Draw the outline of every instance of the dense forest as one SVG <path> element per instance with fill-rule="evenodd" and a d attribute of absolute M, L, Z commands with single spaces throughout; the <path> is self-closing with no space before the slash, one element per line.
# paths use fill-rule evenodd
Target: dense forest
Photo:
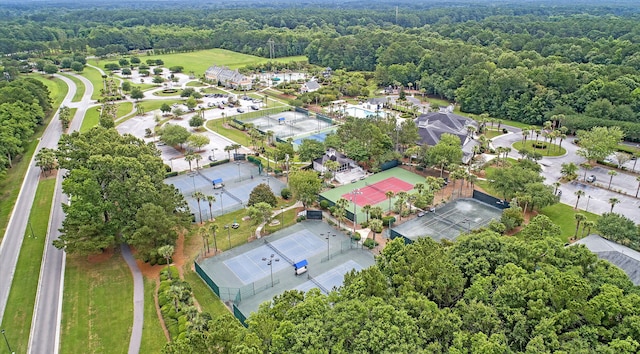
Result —
<path fill-rule="evenodd" d="M 531 124 L 540 124 L 555 115 L 572 131 L 598 126 L 622 126 L 628 140 L 640 140 L 640 22 L 637 8 L 623 2 L 608 6 L 588 4 L 581 6 L 506 3 L 502 5 L 457 2 L 449 5 L 400 3 L 397 14 L 394 7 L 386 3 L 376 4 L 353 2 L 341 8 L 331 4 L 305 3 L 294 6 L 287 2 L 268 4 L 259 2 L 252 7 L 243 3 L 231 3 L 226 6 L 202 4 L 200 8 L 163 4 L 153 7 L 146 3 L 137 4 L 134 11 L 121 5 L 112 10 L 96 6 L 89 9 L 17 6 L 6 5 L 0 10 L 5 15 L 0 23 L 0 53 L 16 53 L 15 57 L 45 57 L 65 52 L 78 52 L 98 56 L 151 49 L 157 53 L 220 48 L 266 57 L 271 55 L 268 41 L 274 41 L 274 57 L 307 55 L 311 64 L 338 69 L 373 72 L 377 85 L 404 86 L 459 103 L 463 112 L 481 113 Z"/>
<path fill-rule="evenodd" d="M 505 237 L 486 230 L 459 238 L 453 245 L 439 244 L 429 238 L 422 238 L 410 245 L 405 245 L 400 238 L 387 245 L 373 267 L 345 277 L 344 287 L 326 296 L 315 290 L 305 293 L 290 291 L 261 306 L 259 310 L 248 318 L 248 330 L 224 318 L 211 322 L 206 331 L 191 331 L 183 338 L 168 344 L 164 352 L 171 353 L 235 352 L 318 353 L 530 353 L 563 352 L 636 353 L 640 346 L 640 292 L 620 269 L 600 260 L 583 246 L 564 247 L 558 237 L 560 230 L 545 216 L 537 216 L 523 231 L 523 238 Z"/>

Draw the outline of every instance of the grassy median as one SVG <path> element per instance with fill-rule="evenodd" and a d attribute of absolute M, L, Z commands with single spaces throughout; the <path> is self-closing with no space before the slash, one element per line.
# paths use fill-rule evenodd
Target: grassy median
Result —
<path fill-rule="evenodd" d="M 29 218 L 30 222 L 27 226 L 20 252 L 13 281 L 3 319 L 1 327 L 6 330 L 6 336 L 13 350 L 17 353 L 23 353 L 27 352 L 31 324 L 37 289 L 40 270 L 48 225 L 56 178 L 50 178 L 40 182 L 38 186 Z"/>

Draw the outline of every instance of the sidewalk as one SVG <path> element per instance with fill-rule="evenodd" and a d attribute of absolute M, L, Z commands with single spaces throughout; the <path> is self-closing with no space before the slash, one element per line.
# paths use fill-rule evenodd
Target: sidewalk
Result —
<path fill-rule="evenodd" d="M 304 205 L 299 201 L 294 204 L 288 207 L 287 208 L 274 210 L 272 214 L 272 218 L 277 216 L 286 211 L 297 208 L 301 207 Z M 257 228 L 255 232 L 256 239 L 260 239 L 261 237 L 261 232 L 264 227 L 266 224 L 266 222 L 260 224 Z"/>

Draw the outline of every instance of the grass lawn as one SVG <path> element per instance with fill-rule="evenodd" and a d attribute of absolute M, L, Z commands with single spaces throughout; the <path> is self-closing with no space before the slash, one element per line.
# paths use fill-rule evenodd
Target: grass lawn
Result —
<path fill-rule="evenodd" d="M 48 76 L 40 75 L 28 76 L 43 83 L 49 89 L 50 93 L 50 97 L 52 100 L 52 107 L 54 112 L 64 99 L 68 92 L 68 87 L 65 82 L 60 79 L 56 78 L 52 78 Z"/>
<path fill-rule="evenodd" d="M 38 275 L 40 270 L 47 230 L 55 182 L 55 177 L 39 182 L 30 216 L 31 224 L 35 237 L 31 237 L 31 229 L 27 228 L 16 267 L 14 278 L 1 327 L 7 329 L 6 336 L 13 349 L 16 353 L 23 353 L 27 351 L 29 335 L 38 283 Z"/>
<path fill-rule="evenodd" d="M 562 240 L 567 243 L 569 238 L 574 236 L 576 227 L 576 222 L 574 216 L 575 214 L 580 213 L 584 214 L 587 218 L 587 220 L 595 222 L 600 216 L 583 210 L 574 210 L 572 206 L 560 203 L 541 209 L 541 214 L 548 216 L 556 225 L 560 226 L 562 233 Z M 582 233 L 582 228 L 581 226 L 578 237 L 580 237 Z M 596 232 L 593 228 L 591 232 Z"/>
<path fill-rule="evenodd" d="M 162 59 L 164 62 L 164 67 L 178 66 L 184 66 L 183 72 L 188 74 L 191 70 L 198 76 L 206 71 L 211 65 L 226 66 L 232 69 L 243 67 L 250 64 L 264 63 L 270 61 L 270 59 L 240 53 L 222 49 L 210 49 L 184 53 L 167 54 L 146 56 L 139 57 L 143 63 L 148 59 Z M 303 61 L 307 61 L 307 56 L 295 56 L 273 59 L 272 61 L 282 62 Z M 88 61 L 97 67 L 104 67 L 105 64 L 113 62 L 116 63 L 119 58 L 115 57 L 111 60 L 105 61 L 103 60 L 97 61 L 94 59 Z"/>
<path fill-rule="evenodd" d="M 487 139 L 491 139 L 498 136 L 503 135 L 502 130 L 495 130 L 487 129 L 487 131 L 483 134 Z"/>
<path fill-rule="evenodd" d="M 86 78 L 92 83 L 93 87 L 93 93 L 91 97 L 92 100 L 97 100 L 102 96 L 100 91 L 103 86 L 103 81 L 102 76 L 99 71 L 91 67 L 86 67 L 81 74 Z"/>
<path fill-rule="evenodd" d="M 87 110 L 84 119 L 80 128 L 80 132 L 85 132 L 98 125 L 100 116 L 100 106 L 96 106 Z M 118 105 L 117 114 L 116 112 L 117 118 L 120 118 L 131 112 L 133 108 L 133 104 L 130 102 L 119 102 Z M 117 123 L 123 123 L 121 121 Z"/>
<path fill-rule="evenodd" d="M 284 217 L 281 213 L 275 217 L 280 221 L 284 220 L 284 225 L 274 225 L 272 226 L 268 224 L 264 226 L 264 230 L 268 234 L 270 234 L 281 229 L 281 228 L 290 226 L 296 223 L 295 219 L 297 214 L 297 209 L 292 209 L 284 212 Z"/>
<path fill-rule="evenodd" d="M 14 158 L 13 167 L 8 170 L 4 179 L 0 179 L 0 240 L 3 238 L 6 231 L 9 216 L 14 207 L 19 192 L 25 175 L 32 157 L 34 153 L 40 138 L 53 115 L 66 95 L 68 88 L 61 79 L 53 79 L 40 75 L 29 76 L 42 82 L 48 87 L 53 103 L 53 107 L 51 112 L 45 119 L 45 125 L 36 127 L 32 140 L 27 143 L 24 148 L 24 153 Z"/>
<path fill-rule="evenodd" d="M 191 81 L 187 82 L 186 86 L 191 87 L 201 87 L 206 86 L 206 85 L 199 81 Z"/>
<path fill-rule="evenodd" d="M 132 102 L 124 101 L 126 102 L 122 102 L 118 103 L 118 108 L 116 114 L 117 118 L 120 118 L 132 112 L 133 108 L 133 104 Z"/>
<path fill-rule="evenodd" d="M 88 261 L 86 257 L 74 256 L 69 256 L 66 263 L 61 332 L 61 353 L 127 353 L 133 318 L 133 283 L 130 271 L 120 254 L 116 253 L 106 260 Z"/>
<path fill-rule="evenodd" d="M 176 90 L 176 92 L 167 92 L 159 91 L 153 92 L 154 97 L 155 96 L 162 97 L 180 97 L 180 94 L 181 90 Z"/>
<path fill-rule="evenodd" d="M 142 91 L 145 91 L 157 88 L 161 86 L 162 85 L 156 84 L 146 83 L 142 83 L 140 84 L 133 84 L 131 85 L 132 89 L 134 87 L 138 88 Z"/>
<path fill-rule="evenodd" d="M 558 145 L 550 143 L 546 143 L 542 141 L 539 141 L 538 144 L 543 144 L 547 146 L 547 148 L 534 148 L 535 141 L 527 140 L 524 144 L 524 146 L 526 149 L 540 153 L 543 156 L 562 156 L 566 154 L 566 150 Z M 523 148 L 523 144 L 522 141 L 518 141 L 513 144 L 513 148 L 519 151 Z"/>
<path fill-rule="evenodd" d="M 81 126 L 79 130 L 82 133 L 87 131 L 98 124 L 99 120 L 99 112 L 100 108 L 101 107 L 97 106 L 91 108 L 87 110 L 83 121 Z"/>
<path fill-rule="evenodd" d="M 174 104 L 175 103 L 182 103 L 185 101 L 182 99 L 168 99 L 166 100 L 145 100 L 139 101 L 139 104 L 142 104 L 144 107 L 146 112 L 150 112 L 154 110 L 160 109 L 161 106 L 165 103 L 166 103 L 170 106 Z"/>
<path fill-rule="evenodd" d="M 66 74 L 61 74 L 63 75 L 74 82 L 76 86 L 76 91 L 72 99 L 72 102 L 80 102 L 85 92 L 85 87 L 82 81 L 80 80 L 76 77 L 72 75 Z"/>
<path fill-rule="evenodd" d="M 222 118 L 218 119 L 212 120 L 207 121 L 206 126 L 210 129 L 238 143 L 242 145 L 248 145 L 248 135 L 241 131 L 237 129 L 230 127 L 228 128 L 222 125 Z"/>
<path fill-rule="evenodd" d="M 225 306 L 217 296 L 195 272 L 189 269 L 190 270 L 185 270 L 184 276 L 184 280 L 189 282 L 195 297 L 201 307 L 203 312 L 208 312 L 213 318 L 229 312 Z"/>
<path fill-rule="evenodd" d="M 140 353 L 160 353 L 167 341 L 161 326 L 156 310 L 154 298 L 155 287 L 156 285 L 155 281 L 145 278 L 144 281 L 145 290 L 144 307 L 144 321 Z"/>

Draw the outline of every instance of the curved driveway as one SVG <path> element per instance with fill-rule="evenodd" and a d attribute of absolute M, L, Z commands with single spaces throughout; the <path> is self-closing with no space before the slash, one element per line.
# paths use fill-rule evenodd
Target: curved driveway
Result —
<path fill-rule="evenodd" d="M 621 202 L 614 207 L 615 212 L 626 216 L 636 223 L 640 223 L 640 199 L 617 193 L 583 182 L 585 170 L 581 168 L 578 172 L 578 179 L 569 183 L 565 183 L 558 189 L 562 191 L 561 202 L 571 206 L 575 206 L 577 199 L 575 192 L 581 190 L 585 192 L 584 196 L 580 198 L 578 208 L 587 211 L 598 214 L 602 214 L 610 211 L 611 207 L 609 203 L 609 198 L 617 198 Z M 562 142 L 562 147 L 568 151 L 564 156 L 552 157 L 544 157 L 539 161 L 543 169 L 542 174 L 545 178 L 547 184 L 556 183 L 561 177 L 561 164 L 572 162 L 579 165 L 587 160 L 576 154 L 578 147 L 573 142 L 575 138 L 569 137 Z M 520 129 L 508 127 L 509 133 L 496 137 L 492 141 L 493 147 L 512 147 L 512 143 L 523 140 Z M 633 186 L 637 186 L 637 182 L 627 174 L 620 173 L 614 178 L 612 188 L 625 190 L 629 192 L 634 191 Z M 609 169 L 597 165 L 592 171 L 586 171 L 587 175 L 595 174 L 602 186 L 607 187 L 609 180 L 607 173 Z M 517 159 L 521 157 L 513 147 L 508 156 Z"/>

